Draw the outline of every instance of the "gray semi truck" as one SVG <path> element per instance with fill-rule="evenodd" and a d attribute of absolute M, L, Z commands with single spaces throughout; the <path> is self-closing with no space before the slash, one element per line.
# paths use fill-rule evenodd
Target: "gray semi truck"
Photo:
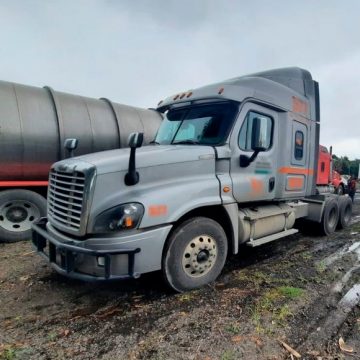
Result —
<path fill-rule="evenodd" d="M 134 131 L 140 131 L 145 133 L 145 142 L 152 140 L 162 120 L 160 113 L 153 110 L 142 109 L 115 103 L 107 99 L 94 99 L 55 91 L 49 87 L 40 88 L 0 81 L 0 241 L 10 242 L 20 240 L 27 240 L 31 238 L 31 224 L 40 217 L 46 215 L 46 203 L 45 196 L 47 192 L 48 174 L 52 163 L 70 156 L 63 145 L 67 138 L 77 138 L 79 142 L 75 154 L 83 154 L 118 148 L 126 147 L 129 134 Z"/>
<path fill-rule="evenodd" d="M 295 221 L 303 220 L 312 228 L 317 228 L 326 235 L 349 224 L 352 208 L 350 197 L 331 194 L 319 194 L 316 185 L 320 122 L 319 91 L 318 84 L 308 71 L 298 68 L 283 68 L 240 77 L 171 96 L 158 104 L 157 111 L 165 117 L 152 144 L 142 147 L 142 133 L 131 134 L 129 141 L 130 149 L 112 150 L 64 160 L 54 164 L 50 172 L 47 217 L 41 219 L 33 225 L 33 243 L 38 252 L 45 257 L 54 269 L 65 276 L 87 280 L 107 280 L 135 278 L 144 273 L 161 270 L 167 283 L 174 289 L 181 292 L 200 287 L 216 279 L 223 267 L 228 255 L 238 253 L 242 243 L 254 247 L 296 233 Z"/>

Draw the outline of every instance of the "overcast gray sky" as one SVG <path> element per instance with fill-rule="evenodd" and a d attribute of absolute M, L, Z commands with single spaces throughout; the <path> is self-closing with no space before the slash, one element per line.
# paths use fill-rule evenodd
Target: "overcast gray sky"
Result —
<path fill-rule="evenodd" d="M 153 107 L 163 98 L 180 91 L 256 71 L 286 66 L 298 66 L 308 69 L 320 83 L 321 109 L 321 143 L 328 146 L 333 144 L 335 154 L 360 159 L 360 1 L 356 0 L 304 0 L 300 1 L 282 0 L 263 1 L 176 0 L 136 0 L 63 0 L 59 1 L 13 0 L 0 0 L 0 79 L 38 86 L 49 85 L 58 90 L 94 97 L 107 97 L 117 102 L 143 107 Z"/>

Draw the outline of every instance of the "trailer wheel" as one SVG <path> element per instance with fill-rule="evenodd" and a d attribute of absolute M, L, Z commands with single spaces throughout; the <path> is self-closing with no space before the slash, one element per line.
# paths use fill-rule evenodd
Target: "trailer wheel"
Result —
<path fill-rule="evenodd" d="M 215 221 L 211 219 L 203 217 L 197 217 L 188 220 L 179 225 L 170 236 L 163 255 L 163 262 L 162 266 L 164 278 L 168 285 L 178 292 L 182 292 L 197 288 L 207 284 L 215 280 L 219 275 L 225 263 L 228 246 L 226 235 L 222 227 Z"/>
<path fill-rule="evenodd" d="M 320 231 L 322 235 L 329 235 L 335 231 L 338 223 L 339 215 L 339 206 L 337 200 L 333 198 L 327 201 L 326 201 L 320 225 Z"/>
<path fill-rule="evenodd" d="M 31 236 L 31 226 L 34 221 L 39 218 L 46 215 L 46 201 L 44 197 L 32 191 L 19 189 L 12 190 L 7 190 L 0 193 L 0 242 L 14 242 L 24 240 L 29 240 Z"/>
<path fill-rule="evenodd" d="M 348 227 L 349 226 L 352 214 L 352 202 L 349 196 L 343 196 L 339 198 L 339 219 L 337 224 L 337 228 L 339 229 L 343 229 Z"/>

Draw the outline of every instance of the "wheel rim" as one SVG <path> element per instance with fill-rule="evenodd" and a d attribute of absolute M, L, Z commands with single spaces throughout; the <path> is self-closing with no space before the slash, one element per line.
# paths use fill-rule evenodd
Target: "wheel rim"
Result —
<path fill-rule="evenodd" d="M 343 195 L 344 192 L 342 186 L 339 186 L 338 191 L 338 195 Z"/>
<path fill-rule="evenodd" d="M 216 261 L 217 257 L 217 248 L 215 240 L 210 236 L 206 235 L 202 235 L 192 239 L 186 247 L 182 257 L 182 263 L 183 269 L 186 274 L 191 277 L 200 277 L 206 275 L 213 267 Z"/>
<path fill-rule="evenodd" d="M 31 229 L 31 225 L 36 219 L 40 217 L 40 209 L 35 205 L 27 201 L 16 200 L 3 204 L 0 210 L 0 226 L 4 229 L 8 231 L 15 232 L 23 232 Z"/>

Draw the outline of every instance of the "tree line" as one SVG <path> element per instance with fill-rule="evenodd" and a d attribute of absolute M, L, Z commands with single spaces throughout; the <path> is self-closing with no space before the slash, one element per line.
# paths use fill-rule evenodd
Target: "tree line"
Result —
<path fill-rule="evenodd" d="M 341 174 L 353 175 L 357 177 L 359 169 L 360 159 L 351 160 L 346 156 L 342 157 L 338 157 L 335 155 L 333 155 L 333 168 Z"/>

